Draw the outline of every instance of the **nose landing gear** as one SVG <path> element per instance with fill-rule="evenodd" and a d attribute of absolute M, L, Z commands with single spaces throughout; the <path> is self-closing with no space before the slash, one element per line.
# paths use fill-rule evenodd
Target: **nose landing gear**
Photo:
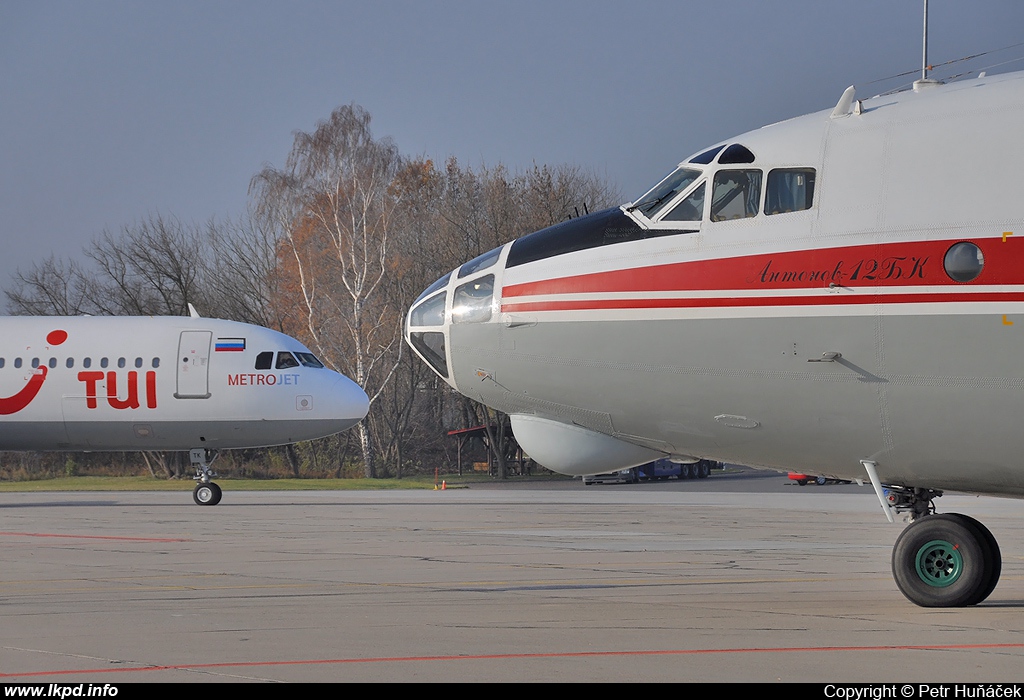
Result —
<path fill-rule="evenodd" d="M 215 505 L 220 502 L 222 496 L 222 492 L 219 486 L 213 482 L 207 484 L 199 483 L 194 487 L 193 497 L 196 504 L 201 505 Z"/>
<path fill-rule="evenodd" d="M 196 504 L 213 506 L 220 502 L 222 495 L 221 488 L 210 479 L 218 476 L 210 470 L 210 465 L 216 457 L 216 453 L 202 448 L 190 450 L 190 461 L 196 470 L 196 474 L 193 478 L 198 482 L 193 490 L 193 497 Z"/>

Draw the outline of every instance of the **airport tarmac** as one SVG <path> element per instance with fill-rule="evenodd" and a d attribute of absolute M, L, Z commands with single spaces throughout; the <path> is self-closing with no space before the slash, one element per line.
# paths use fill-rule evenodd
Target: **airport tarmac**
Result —
<path fill-rule="evenodd" d="M 0 494 L 0 538 L 4 550 L 0 582 L 0 682 L 66 683 L 296 681 L 620 681 L 1024 682 L 1024 501 L 951 495 L 938 499 L 939 511 L 968 513 L 986 523 L 1001 543 L 1004 561 L 1001 583 L 982 606 L 953 610 L 917 608 L 902 597 L 890 577 L 890 549 L 903 524 L 887 524 L 870 487 L 796 487 L 781 477 L 751 477 L 749 484 L 714 476 L 704 481 L 585 487 L 578 482 L 514 483 L 445 491 L 235 492 L 226 480 L 223 503 L 215 507 L 195 507 L 188 492 Z"/>

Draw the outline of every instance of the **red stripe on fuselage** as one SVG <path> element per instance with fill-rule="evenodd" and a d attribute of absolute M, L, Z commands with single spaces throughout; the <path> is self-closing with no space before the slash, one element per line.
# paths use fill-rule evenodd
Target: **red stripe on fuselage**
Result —
<path fill-rule="evenodd" d="M 981 248 L 984 256 L 984 270 L 970 285 L 1003 285 L 1024 284 L 1024 244 L 1016 238 L 954 239 L 881 244 L 793 251 L 675 263 L 584 274 L 504 286 L 502 297 L 513 302 L 515 297 L 583 293 L 655 292 L 717 290 L 818 289 L 835 285 L 852 288 L 914 286 L 939 286 L 965 289 L 966 285 L 952 281 L 943 269 L 943 258 L 952 245 L 962 240 L 970 240 Z M 855 303 L 844 297 L 825 301 L 809 297 L 803 302 L 773 300 L 765 304 L 822 303 Z M 667 305 L 711 306 L 710 300 L 662 300 Z M 759 305 L 748 298 L 741 303 L 720 305 Z M 908 301 L 887 295 L 885 302 Z M 610 307 L 568 307 L 560 304 L 559 308 L 606 308 Z M 982 301 L 976 294 L 966 300 Z M 928 298 L 920 301 L 944 300 Z M 630 302 L 629 307 L 641 306 Z"/>
<path fill-rule="evenodd" d="M 957 302 L 1024 302 L 1024 292 L 1014 292 L 899 294 L 876 295 L 868 294 L 858 296 L 846 294 L 839 295 L 748 297 L 634 298 L 630 299 L 564 300 L 513 303 L 502 303 L 501 312 L 597 310 L 621 309 L 690 308 L 843 305 Z"/>

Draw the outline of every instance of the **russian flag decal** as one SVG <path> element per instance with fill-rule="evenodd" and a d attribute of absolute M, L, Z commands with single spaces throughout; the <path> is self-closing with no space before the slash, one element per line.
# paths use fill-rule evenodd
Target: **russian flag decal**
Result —
<path fill-rule="evenodd" d="M 245 338 L 218 338 L 215 344 L 215 352 L 241 352 L 245 350 L 246 344 Z"/>

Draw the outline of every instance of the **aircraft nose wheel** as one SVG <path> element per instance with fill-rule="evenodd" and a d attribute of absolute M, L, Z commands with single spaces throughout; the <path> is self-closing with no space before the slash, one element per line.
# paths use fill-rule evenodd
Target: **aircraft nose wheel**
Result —
<path fill-rule="evenodd" d="M 1001 555 L 995 539 L 985 526 L 968 516 L 957 514 L 928 515 L 914 521 L 899 536 L 892 553 L 892 570 L 897 585 L 906 597 L 916 604 L 925 607 L 960 607 L 980 603 L 991 593 L 998 581 L 1001 568 Z"/>
<path fill-rule="evenodd" d="M 194 489 L 193 496 L 195 503 L 199 505 L 215 505 L 219 503 L 222 496 L 222 492 L 219 486 L 213 482 L 207 483 L 198 483 Z"/>

